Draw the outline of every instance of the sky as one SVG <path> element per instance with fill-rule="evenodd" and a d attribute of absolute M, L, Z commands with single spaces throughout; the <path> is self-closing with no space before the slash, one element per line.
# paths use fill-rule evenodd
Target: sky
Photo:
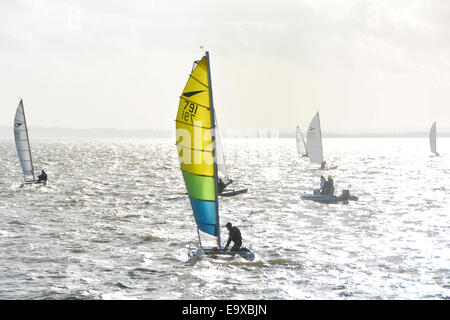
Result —
<path fill-rule="evenodd" d="M 213 1 L 193 0 L 188 1 L 114 0 L 80 1 L 74 0 L 16 1 L 2 0 L 0 4 L 0 125 L 11 125 L 20 97 L 24 102 L 28 126 L 57 127 L 80 129 L 94 128 L 175 130 L 175 120 L 180 96 L 194 61 L 201 58 L 206 49 L 210 53 L 214 102 L 220 127 L 225 129 L 294 128 L 298 125 L 305 130 L 315 113 L 320 112 L 322 131 L 327 132 L 369 132 L 373 130 L 428 130 L 435 119 L 439 128 L 450 128 L 450 0 L 333 1 L 301 0 L 258 1 L 242 0 Z"/>

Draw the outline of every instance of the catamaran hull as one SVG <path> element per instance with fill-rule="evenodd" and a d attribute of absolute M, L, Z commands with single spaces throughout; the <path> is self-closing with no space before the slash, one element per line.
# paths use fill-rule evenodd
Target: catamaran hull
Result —
<path fill-rule="evenodd" d="M 248 261 L 254 261 L 255 255 L 251 250 L 245 247 L 241 247 L 239 250 L 233 251 L 226 251 L 222 248 L 213 247 L 211 248 L 200 247 L 198 248 L 189 248 L 188 254 L 191 259 L 198 260 L 205 256 L 214 256 L 231 257 L 233 258 L 236 254 Z"/>
<path fill-rule="evenodd" d="M 23 181 L 21 186 L 28 185 L 32 185 L 36 184 L 45 186 L 47 183 L 46 181 L 42 181 L 38 182 L 37 180 L 25 180 L 27 181 Z"/>
<path fill-rule="evenodd" d="M 239 190 L 234 190 L 226 192 L 223 192 L 219 195 L 222 196 L 226 197 L 238 195 L 240 194 L 247 193 L 248 189 L 243 189 Z"/>

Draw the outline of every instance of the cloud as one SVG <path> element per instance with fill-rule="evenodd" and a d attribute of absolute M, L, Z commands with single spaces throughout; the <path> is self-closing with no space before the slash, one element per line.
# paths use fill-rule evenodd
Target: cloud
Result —
<path fill-rule="evenodd" d="M 0 97 L 0 104 L 14 106 L 19 95 L 42 111 L 33 115 L 37 125 L 136 128 L 171 128 L 178 96 L 184 84 L 192 62 L 201 56 L 200 44 L 211 51 L 215 94 L 223 127 L 295 127 L 297 119 L 307 119 L 320 106 L 324 125 L 348 127 L 370 122 L 379 127 L 386 125 L 381 118 L 371 117 L 395 108 L 398 114 L 405 114 L 409 107 L 419 110 L 417 116 L 400 119 L 402 126 L 419 125 L 430 108 L 438 115 L 449 118 L 447 109 L 434 107 L 448 100 L 450 78 L 450 2 L 446 1 L 319 1 L 236 1 L 214 2 L 202 0 L 182 1 L 77 1 L 36 1 L 0 2 L 0 68 L 5 71 L 0 76 L 0 85 L 8 95 Z M 9 119 L 10 112 L 1 108 L 0 119 Z"/>

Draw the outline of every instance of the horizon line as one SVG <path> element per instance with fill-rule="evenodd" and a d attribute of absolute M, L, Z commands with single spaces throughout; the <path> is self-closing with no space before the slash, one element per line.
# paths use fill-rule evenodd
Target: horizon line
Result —
<path fill-rule="evenodd" d="M 359 129 L 347 130 L 338 130 L 338 129 L 326 131 L 322 131 L 322 135 L 363 135 L 374 134 L 378 135 L 391 134 L 399 135 L 408 134 L 418 134 L 429 133 L 429 129 L 407 128 L 400 129 L 398 128 L 375 128 L 367 129 L 357 128 Z M 174 129 L 148 128 L 139 128 L 135 129 L 123 128 L 113 128 L 109 127 L 103 128 L 76 128 L 52 126 L 32 126 L 28 128 L 31 132 L 35 129 L 44 130 L 60 130 L 83 131 L 113 131 L 136 132 L 150 131 L 163 132 L 172 132 Z M 280 131 L 282 132 L 295 131 L 296 127 L 291 128 L 222 128 L 220 132 L 230 132 L 237 131 L 235 132 L 249 131 L 272 132 Z M 439 134 L 450 134 L 450 128 L 444 127 L 439 131 Z M 0 129 L 11 128 L 14 126 L 12 125 L 0 125 Z"/>

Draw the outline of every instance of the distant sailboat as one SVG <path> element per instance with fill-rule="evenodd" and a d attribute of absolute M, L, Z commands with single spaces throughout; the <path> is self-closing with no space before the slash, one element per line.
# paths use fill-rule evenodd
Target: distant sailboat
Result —
<path fill-rule="evenodd" d="M 308 157 L 308 153 L 306 148 L 306 144 L 302 134 L 299 126 L 297 126 L 296 131 L 296 141 L 298 153 L 304 157 Z"/>
<path fill-rule="evenodd" d="M 216 150 L 217 162 L 218 174 L 220 174 L 218 178 L 223 184 L 224 189 L 234 181 L 229 177 L 229 176 L 226 164 L 221 142 L 219 129 L 217 123 L 217 117 L 215 113 L 214 119 L 215 118 L 216 144 Z M 233 190 L 227 191 L 223 190 L 218 192 L 220 196 L 233 196 L 245 193 L 249 190 L 247 189 Z"/>
<path fill-rule="evenodd" d="M 18 154 L 19 159 L 22 169 L 24 177 L 23 184 L 29 184 L 38 183 L 35 177 L 32 158 L 28 132 L 22 98 L 17 108 L 14 120 L 14 134 L 16 147 Z M 44 184 L 46 182 L 38 182 Z"/>
<path fill-rule="evenodd" d="M 321 131 L 320 123 L 319 112 L 317 112 L 311 121 L 307 132 L 307 136 L 306 149 L 308 153 L 309 158 L 312 163 L 322 164 L 323 160 L 323 151 Z"/>
<path fill-rule="evenodd" d="M 310 162 L 314 163 L 321 164 L 321 169 L 334 169 L 338 167 L 334 166 L 325 168 L 326 163 L 323 158 L 323 150 L 321 128 L 320 121 L 319 112 L 317 112 L 311 121 L 308 129 L 307 136 L 306 148 L 310 161 Z"/>
<path fill-rule="evenodd" d="M 440 155 L 437 153 L 436 144 L 436 121 L 432 124 L 429 135 L 430 142 L 430 146 L 431 152 L 438 156 Z"/>
<path fill-rule="evenodd" d="M 180 99 L 176 121 L 176 142 L 180 163 L 181 170 L 185 183 L 197 227 L 198 238 L 200 247 L 190 248 L 189 255 L 194 261 L 205 255 L 222 255 L 233 256 L 237 254 L 251 262 L 254 258 L 254 252 L 242 246 L 238 251 L 227 251 L 221 246 L 219 208 L 218 183 L 219 166 L 217 162 L 218 152 L 214 142 L 217 138 L 215 114 L 213 103 L 209 55 L 207 51 L 200 61 L 195 61 L 193 68 Z M 203 247 L 201 233 L 214 237 L 217 243 L 216 247 Z"/>

